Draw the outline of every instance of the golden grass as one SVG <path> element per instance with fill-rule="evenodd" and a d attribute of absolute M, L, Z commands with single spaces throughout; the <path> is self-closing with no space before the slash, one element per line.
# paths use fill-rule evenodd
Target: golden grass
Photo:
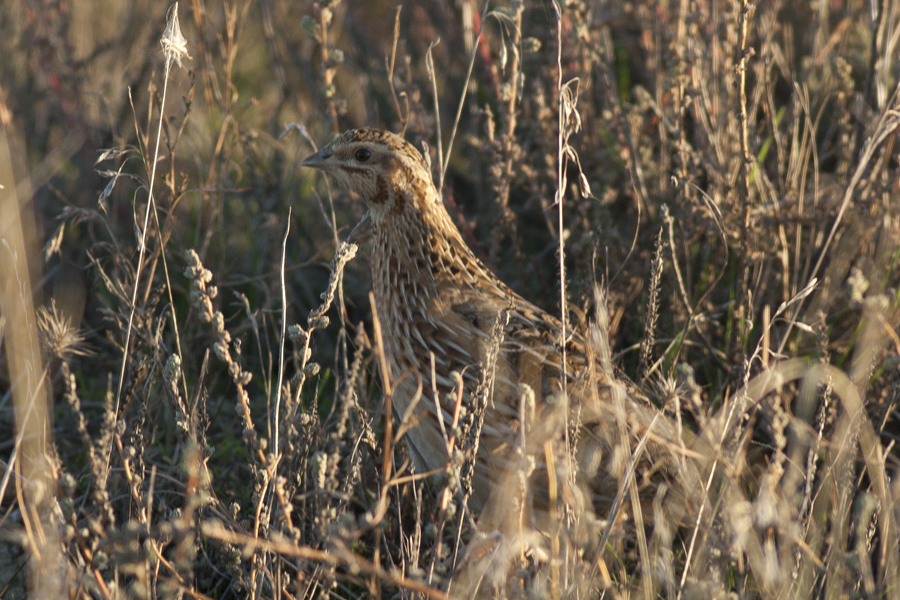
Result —
<path fill-rule="evenodd" d="M 537 597 L 900 597 L 898 402 L 900 395 L 900 232 L 896 55 L 900 13 L 892 0 L 876 7 L 862 1 L 692 4 L 590 2 L 493 4 L 283 1 L 178 7 L 184 38 L 166 29 L 166 8 L 150 1 L 43 3 L 14 0 L 0 7 L 0 343 L 0 598 L 229 597 Z M 663 501 L 636 512 L 635 447 L 615 449 L 623 471 L 619 514 L 596 527 L 597 548 L 562 537 L 546 547 L 504 525 L 486 532 L 462 501 L 464 455 L 444 474 L 411 474 L 401 433 L 381 392 L 386 375 L 368 290 L 362 210 L 298 168 L 299 160 L 340 129 L 363 124 L 393 128 L 426 149 L 451 213 L 474 250 L 515 289 L 583 330 L 600 356 L 638 381 L 678 431 L 708 440 L 703 477 L 685 503 L 702 507 L 687 524 L 669 523 Z"/>

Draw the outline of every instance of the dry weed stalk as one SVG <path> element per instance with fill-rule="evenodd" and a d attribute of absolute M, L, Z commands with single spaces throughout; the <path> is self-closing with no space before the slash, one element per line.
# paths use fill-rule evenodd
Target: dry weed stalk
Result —
<path fill-rule="evenodd" d="M 0 596 L 91 598 L 220 597 L 463 597 L 478 590 L 487 596 L 594 597 L 895 597 L 898 584 L 898 324 L 897 98 L 895 72 L 900 16 L 893 3 L 733 4 L 567 2 L 454 3 L 324 2 L 304 7 L 280 0 L 210 9 L 197 0 L 170 11 L 160 53 L 161 8 L 146 0 L 128 5 L 7 0 L 0 9 L 0 295 Z M 468 244 L 524 296 L 569 319 L 565 329 L 589 340 L 597 370 L 638 376 L 673 431 L 673 477 L 693 483 L 687 524 L 672 517 L 667 489 L 645 499 L 637 464 L 653 437 L 608 449 L 621 468 L 614 511 L 595 527 L 603 548 L 563 535 L 543 555 L 525 519 L 511 508 L 495 521 L 466 509 L 467 449 L 478 443 L 479 414 L 461 413 L 440 434 L 450 461 L 438 474 L 410 473 L 403 441 L 413 414 L 387 426 L 381 375 L 384 341 L 374 337 L 363 261 L 326 265 L 356 214 L 339 197 L 325 206 L 312 200 L 313 181 L 298 169 L 293 146 L 276 138 L 283 123 L 298 122 L 307 141 L 360 124 L 401 130 L 420 147 L 427 140 L 436 177 Z M 522 436 L 510 455 L 508 506 L 522 505 L 533 470 Z M 535 418 L 533 396 L 522 392 L 513 411 L 525 430 Z M 190 281 L 168 274 L 167 260 L 190 249 Z M 701 436 L 710 450 L 704 460 L 687 452 L 691 435 Z M 368 221 L 348 234 L 366 255 Z M 565 476 L 545 484 L 547 495 L 565 494 Z M 610 424 L 628 422 L 611 409 Z M 597 279 L 606 297 L 593 298 Z"/>

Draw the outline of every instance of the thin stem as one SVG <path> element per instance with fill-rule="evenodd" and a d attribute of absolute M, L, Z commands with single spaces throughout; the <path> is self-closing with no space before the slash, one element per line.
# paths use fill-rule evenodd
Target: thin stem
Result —
<path fill-rule="evenodd" d="M 119 380 L 114 409 L 114 414 L 117 418 L 120 404 L 130 344 L 140 279 L 142 271 L 146 246 L 147 231 L 151 209 L 155 212 L 155 204 L 153 193 L 159 151 L 166 98 L 168 80 L 172 59 L 167 57 L 165 64 L 164 83 L 153 162 L 151 164 L 151 169 L 148 193 L 148 201 L 140 243 L 139 256 L 133 288 L 133 293 L 130 313 L 127 327 Z M 111 453 L 106 451 L 106 467 L 108 468 Z M 178 343 L 180 355 L 180 340 L 178 340 L 178 331 L 176 325 L 176 339 Z M 174 318 L 174 303 L 173 308 L 173 320 Z M 156 221 L 158 225 L 158 215 Z"/>

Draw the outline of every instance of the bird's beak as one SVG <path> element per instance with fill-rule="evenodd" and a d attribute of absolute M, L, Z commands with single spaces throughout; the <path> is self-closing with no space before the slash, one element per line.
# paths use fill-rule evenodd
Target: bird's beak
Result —
<path fill-rule="evenodd" d="M 333 156 L 334 152 L 329 146 L 325 146 L 318 151 L 301 162 L 301 166 L 312 167 L 321 169 L 329 167 L 329 159 Z"/>

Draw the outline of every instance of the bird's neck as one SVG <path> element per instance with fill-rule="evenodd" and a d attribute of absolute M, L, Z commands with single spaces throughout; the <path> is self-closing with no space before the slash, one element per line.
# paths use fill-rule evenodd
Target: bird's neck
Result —
<path fill-rule="evenodd" d="M 429 299 L 439 299 L 448 284 L 459 286 L 471 285 L 492 276 L 466 245 L 433 186 L 429 186 L 428 197 L 410 195 L 398 201 L 389 212 L 370 210 L 373 231 L 372 264 L 373 289 L 377 303 L 387 310 L 401 309 L 400 302 L 424 302 Z"/>

